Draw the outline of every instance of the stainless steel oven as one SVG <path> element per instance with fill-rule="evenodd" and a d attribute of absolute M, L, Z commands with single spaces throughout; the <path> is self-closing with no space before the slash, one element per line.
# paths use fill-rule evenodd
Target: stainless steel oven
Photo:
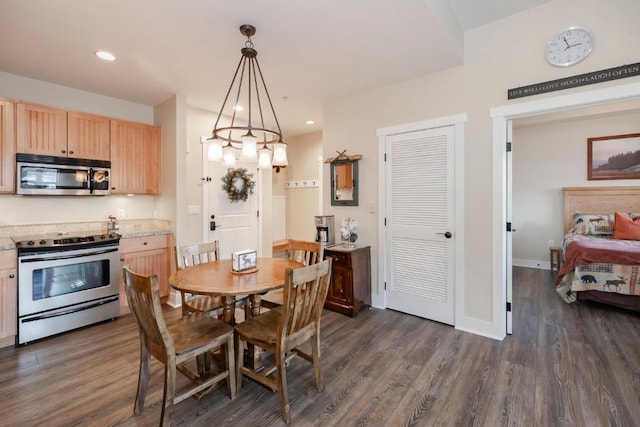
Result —
<path fill-rule="evenodd" d="M 116 318 L 119 313 L 119 284 L 120 270 L 119 237 L 116 233 L 103 235 L 73 236 L 62 235 L 48 236 L 35 236 L 27 238 L 15 238 L 18 255 L 18 333 L 17 344 L 21 344 L 105 320 Z"/>

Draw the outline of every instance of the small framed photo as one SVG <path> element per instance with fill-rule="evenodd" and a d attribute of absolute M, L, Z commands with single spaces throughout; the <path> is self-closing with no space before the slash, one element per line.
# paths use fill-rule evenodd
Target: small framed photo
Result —
<path fill-rule="evenodd" d="M 628 134 L 588 138 L 588 180 L 609 180 L 632 179 L 640 179 L 640 133 Z"/>
<path fill-rule="evenodd" d="M 232 255 L 232 270 L 238 272 L 250 270 L 255 269 L 257 265 L 257 250 L 244 250 L 242 251 L 234 252 Z"/>

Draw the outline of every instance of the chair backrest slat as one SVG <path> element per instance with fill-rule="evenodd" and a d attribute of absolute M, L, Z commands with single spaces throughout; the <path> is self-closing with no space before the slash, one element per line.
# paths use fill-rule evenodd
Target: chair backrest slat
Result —
<path fill-rule="evenodd" d="M 147 343 L 147 346 L 157 358 L 154 349 L 160 350 L 162 354 L 162 361 L 166 352 L 172 353 L 175 352 L 173 339 L 168 330 L 163 316 L 159 292 L 158 277 L 155 275 L 149 277 L 140 275 L 131 271 L 125 266 L 123 270 L 127 299 L 132 313 L 137 322 L 141 336 Z"/>
<path fill-rule="evenodd" d="M 176 247 L 176 262 L 179 269 L 207 262 L 219 260 L 219 243 L 216 239 L 216 241 Z"/>
<path fill-rule="evenodd" d="M 295 269 L 288 269 L 286 273 L 286 279 L 284 288 L 283 313 L 278 331 L 281 339 L 285 346 L 287 340 L 295 340 L 297 334 L 302 337 L 310 334 L 313 328 L 317 328 L 328 290 L 331 273 L 331 259 L 326 260 L 307 267 Z"/>
<path fill-rule="evenodd" d="M 306 266 L 312 265 L 322 261 L 323 255 L 323 247 L 320 242 L 311 242 L 296 240 L 289 240 L 289 244 L 288 255 L 290 260 L 298 262 Z"/>

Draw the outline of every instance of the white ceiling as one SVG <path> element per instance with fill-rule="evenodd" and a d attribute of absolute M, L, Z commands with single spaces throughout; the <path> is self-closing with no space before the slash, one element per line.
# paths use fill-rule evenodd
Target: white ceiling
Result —
<path fill-rule="evenodd" d="M 0 71 L 11 73 L 152 106 L 160 103 L 177 93 L 184 95 L 189 105 L 217 112 L 220 107 L 246 39 L 238 30 L 240 24 L 252 24 L 258 29 L 253 41 L 267 85 L 286 137 L 322 129 L 322 103 L 393 83 L 463 64 L 463 31 L 539 5 L 550 0 L 178 0 L 0 0 Z M 108 50 L 119 56 L 116 62 L 106 63 L 93 56 L 96 50 Z M 308 118 L 317 121 L 313 127 L 303 124 Z"/>

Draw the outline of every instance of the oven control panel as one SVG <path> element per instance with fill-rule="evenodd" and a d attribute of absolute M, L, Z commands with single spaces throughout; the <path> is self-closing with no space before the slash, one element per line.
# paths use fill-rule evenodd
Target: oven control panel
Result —
<path fill-rule="evenodd" d="M 88 235 L 81 236 L 81 235 L 72 236 L 59 234 L 24 237 L 13 237 L 17 250 L 31 249 L 52 250 L 64 250 L 68 248 L 74 248 L 87 247 L 102 246 L 106 244 L 117 244 L 121 236 L 113 232 L 108 234 Z"/>

